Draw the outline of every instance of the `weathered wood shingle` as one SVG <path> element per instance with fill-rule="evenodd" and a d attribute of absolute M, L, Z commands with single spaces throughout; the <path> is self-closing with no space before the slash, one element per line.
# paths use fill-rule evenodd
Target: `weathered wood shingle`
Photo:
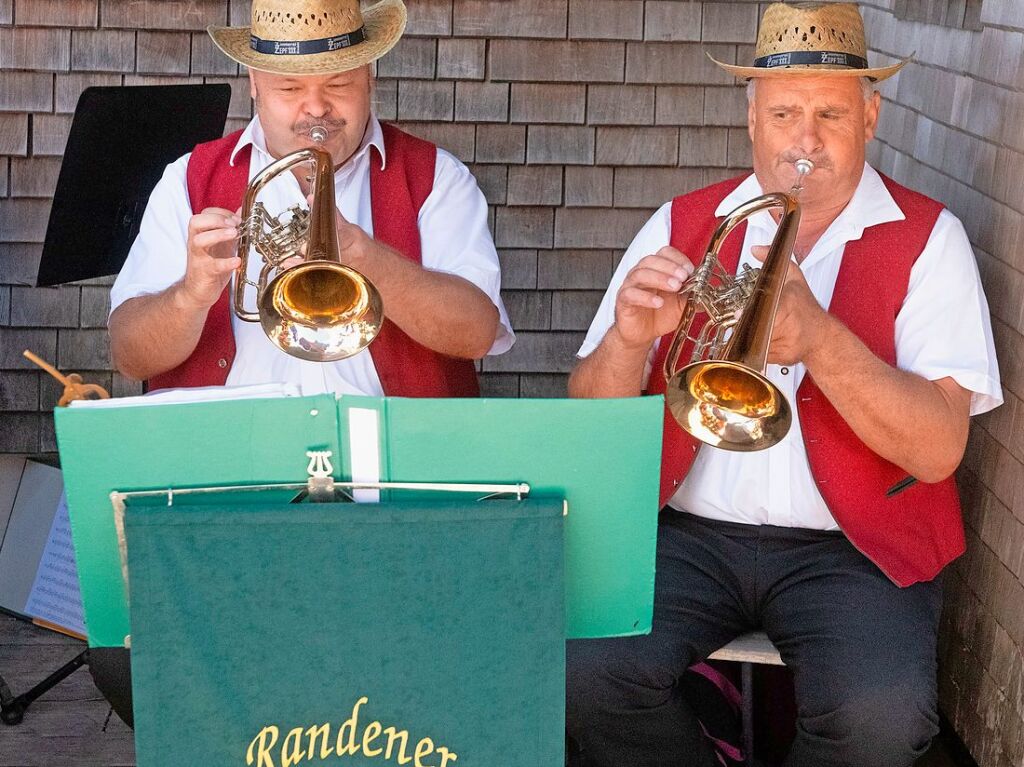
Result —
<path fill-rule="evenodd" d="M 46 70 L 59 71 L 67 71 L 70 64 L 70 45 L 71 33 L 69 29 L 45 28 L 0 27 L 0 69 Z"/>
<path fill-rule="evenodd" d="M 17 8 L 17 24 L 24 27 L 41 26 L 66 27 L 95 27 L 98 22 L 99 0 L 30 0 L 26 2 L 19 2 Z M 2 23 L 11 23 L 9 18 Z"/>
<path fill-rule="evenodd" d="M 187 30 L 204 31 L 209 25 L 224 25 L 228 19 L 228 0 L 102 0 L 102 11 L 103 27 L 111 29 L 133 29 Z"/>

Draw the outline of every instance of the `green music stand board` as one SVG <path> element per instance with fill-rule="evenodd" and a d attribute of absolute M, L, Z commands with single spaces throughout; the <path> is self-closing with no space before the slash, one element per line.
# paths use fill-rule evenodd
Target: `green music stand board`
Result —
<path fill-rule="evenodd" d="M 59 409 L 55 415 L 90 646 L 123 646 L 130 630 L 120 551 L 109 495 L 116 491 L 306 482 L 310 451 L 332 452 L 336 479 L 371 478 L 392 482 L 529 483 L 531 498 L 563 499 L 569 504 L 565 532 L 565 630 L 568 638 L 645 634 L 651 627 L 663 399 L 658 397 L 612 400 L 414 400 L 320 395 L 133 407 L 73 407 Z M 295 495 L 291 491 L 275 498 L 283 502 Z"/>

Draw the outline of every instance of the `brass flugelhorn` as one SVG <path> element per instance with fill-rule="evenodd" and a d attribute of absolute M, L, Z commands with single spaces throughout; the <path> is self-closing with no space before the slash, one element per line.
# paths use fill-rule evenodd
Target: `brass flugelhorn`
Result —
<path fill-rule="evenodd" d="M 678 292 L 687 303 L 665 360 L 666 403 L 672 415 L 684 430 L 709 445 L 732 451 L 749 452 L 769 448 L 786 437 L 792 422 L 792 408 L 781 391 L 765 375 L 769 343 L 800 220 L 799 196 L 805 177 L 815 170 L 809 158 L 796 160 L 797 180 L 789 193 L 768 193 L 741 204 L 722 219 L 713 233 L 704 258 Z M 755 270 L 745 265 L 735 277 L 724 270 L 717 255 L 732 230 L 757 212 L 776 208 L 782 210 L 778 229 L 761 268 Z M 680 354 L 687 341 L 693 342 L 693 352 L 688 364 L 677 372 Z M 707 314 L 707 322 L 695 329 L 698 313 Z"/>
<path fill-rule="evenodd" d="M 243 321 L 260 322 L 270 340 L 288 354 L 305 360 L 328 362 L 347 358 L 366 348 L 378 334 L 383 322 L 383 303 L 378 289 L 360 272 L 342 264 L 338 242 L 333 161 L 330 153 L 320 146 L 328 135 L 326 128 L 315 125 L 308 135 L 317 145 L 291 153 L 268 166 L 254 177 L 247 188 L 242 208 L 237 252 L 241 262 L 235 274 L 233 309 Z M 298 204 L 275 218 L 255 198 L 271 180 L 301 164 L 313 165 L 312 187 L 314 199 L 308 211 Z M 264 260 L 257 283 L 247 277 L 250 247 Z M 256 288 L 256 311 L 245 310 L 246 287 Z M 303 263 L 282 267 L 291 258 L 301 258 Z"/>

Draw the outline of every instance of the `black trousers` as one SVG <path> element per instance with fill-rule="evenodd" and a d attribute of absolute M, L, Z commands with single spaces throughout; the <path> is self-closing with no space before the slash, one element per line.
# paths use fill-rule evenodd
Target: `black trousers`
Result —
<path fill-rule="evenodd" d="M 111 705 L 115 712 L 129 727 L 133 727 L 133 718 L 130 655 L 129 649 L 113 647 L 109 648 L 90 648 L 89 653 L 89 669 L 97 688 Z M 167 662 L 173 662 L 172 658 Z"/>
<path fill-rule="evenodd" d="M 763 627 L 794 674 L 798 712 L 797 734 L 786 767 L 910 767 L 937 733 L 936 648 L 942 589 L 937 581 L 899 589 L 840 533 L 706 521 L 691 515 L 665 511 L 659 526 L 653 630 L 648 636 L 570 641 L 567 647 L 567 732 L 582 747 L 587 767 L 710 767 L 717 764 L 692 713 L 683 702 L 677 684 L 685 669 L 747 630 Z"/>

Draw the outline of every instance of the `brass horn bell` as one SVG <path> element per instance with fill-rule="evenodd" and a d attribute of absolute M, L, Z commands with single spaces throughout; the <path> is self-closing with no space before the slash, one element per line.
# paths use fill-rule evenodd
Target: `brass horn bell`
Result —
<path fill-rule="evenodd" d="M 247 188 L 242 209 L 238 255 L 242 262 L 236 271 L 233 308 L 236 315 L 246 322 L 260 322 L 269 339 L 287 354 L 306 360 L 328 363 L 349 357 L 365 349 L 379 333 L 384 320 L 382 299 L 376 287 L 360 272 L 342 264 L 337 234 L 333 159 L 328 151 L 316 146 L 297 151 L 275 162 L 256 175 Z M 256 198 L 260 191 L 277 176 L 305 163 L 313 165 L 313 201 L 309 211 L 295 205 L 279 217 L 272 217 Z M 250 248 L 254 248 L 264 261 L 257 283 L 247 279 Z M 256 311 L 245 310 L 245 288 L 256 287 Z M 326 139 L 327 131 L 317 125 L 309 134 L 318 145 Z M 283 269 L 284 262 L 297 257 L 303 262 Z"/>

